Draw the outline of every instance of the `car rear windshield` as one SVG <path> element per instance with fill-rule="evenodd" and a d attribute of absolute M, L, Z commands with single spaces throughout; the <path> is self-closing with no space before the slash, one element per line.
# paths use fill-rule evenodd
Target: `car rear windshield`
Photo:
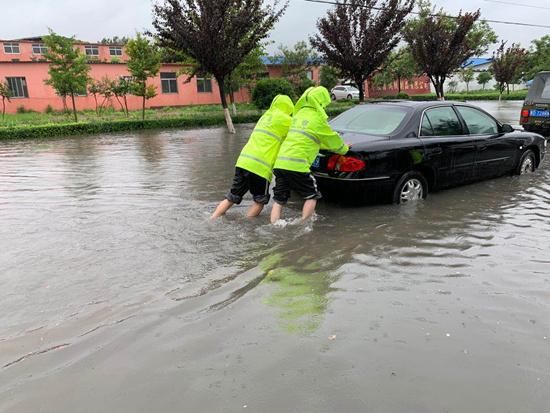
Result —
<path fill-rule="evenodd" d="M 528 93 L 527 100 L 532 101 L 537 101 L 550 102 L 550 73 L 544 73 L 536 76 L 535 77 L 531 86 Z"/>
<path fill-rule="evenodd" d="M 408 108 L 395 106 L 372 104 L 364 104 L 356 107 L 347 111 L 331 122 L 331 126 L 336 130 L 353 132 L 376 135 L 391 135 L 402 125 L 409 112 Z"/>

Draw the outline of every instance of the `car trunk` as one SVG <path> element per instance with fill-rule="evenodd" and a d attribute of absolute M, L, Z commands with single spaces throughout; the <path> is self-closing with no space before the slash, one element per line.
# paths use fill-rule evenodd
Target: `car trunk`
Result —
<path fill-rule="evenodd" d="M 539 129 L 537 128 L 546 129 L 550 127 L 550 72 L 538 74 L 533 81 L 522 109 L 520 123 L 528 129 L 532 128 Z"/>
<path fill-rule="evenodd" d="M 353 158 L 361 161 L 366 162 L 368 158 L 368 148 L 377 142 L 387 141 L 389 138 L 385 136 L 370 135 L 352 132 L 338 131 L 346 144 L 351 145 L 350 152 L 343 158 Z M 335 171 L 334 158 L 331 165 L 330 159 L 335 154 L 328 151 L 322 150 L 313 164 L 311 168 L 313 172 L 328 173 L 332 174 L 341 171 Z M 343 169 L 352 169 L 351 171 L 343 172 L 345 174 L 353 173 L 361 171 L 365 169 L 355 170 L 361 165 L 350 159 L 346 164 L 346 160 L 342 158 L 342 160 L 348 167 L 344 166 Z"/>

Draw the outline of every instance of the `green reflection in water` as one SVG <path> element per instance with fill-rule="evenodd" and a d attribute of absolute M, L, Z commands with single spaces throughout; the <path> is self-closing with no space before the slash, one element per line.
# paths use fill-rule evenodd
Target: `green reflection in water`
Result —
<path fill-rule="evenodd" d="M 332 280 L 328 272 L 322 271 L 319 264 L 310 261 L 312 257 L 304 257 L 294 261 L 295 266 L 286 264 L 283 256 L 277 253 L 266 257 L 260 262 L 260 268 L 267 274 L 263 283 L 275 286 L 275 291 L 264 301 L 267 305 L 278 308 L 281 327 L 289 333 L 308 334 L 318 329 L 322 321 L 322 315 L 326 312 L 329 300 L 328 295 L 331 290 Z"/>

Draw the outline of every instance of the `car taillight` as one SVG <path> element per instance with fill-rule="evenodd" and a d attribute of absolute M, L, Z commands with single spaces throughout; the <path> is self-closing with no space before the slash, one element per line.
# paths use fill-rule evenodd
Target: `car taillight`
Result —
<path fill-rule="evenodd" d="M 523 109 L 521 112 L 521 117 L 520 122 L 521 124 L 528 123 L 530 114 L 530 111 L 527 109 Z"/>
<path fill-rule="evenodd" d="M 362 170 L 366 167 L 366 163 L 362 160 L 354 157 L 338 155 L 332 155 L 329 159 L 327 164 L 327 168 L 329 171 L 350 172 L 356 172 Z"/>

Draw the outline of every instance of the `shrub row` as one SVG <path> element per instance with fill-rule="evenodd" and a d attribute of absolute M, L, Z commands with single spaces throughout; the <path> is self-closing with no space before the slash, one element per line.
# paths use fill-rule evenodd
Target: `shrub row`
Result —
<path fill-rule="evenodd" d="M 457 101 L 468 100 L 472 101 L 481 100 L 499 100 L 499 96 L 498 93 L 492 92 L 477 92 L 475 93 L 449 93 L 445 95 L 446 100 L 459 100 Z M 527 95 L 527 91 L 516 91 L 509 94 L 503 93 L 501 100 L 524 100 Z M 413 95 L 409 96 L 408 99 L 415 101 L 433 101 L 437 100 L 435 94 L 423 94 L 419 95 Z M 402 95 L 400 96 L 385 96 L 384 99 L 406 99 L 408 98 Z"/>
<path fill-rule="evenodd" d="M 178 128 L 190 128 L 223 125 L 225 121 L 222 113 L 221 115 L 204 115 L 191 118 L 169 118 L 145 120 L 130 120 L 90 122 L 55 124 L 50 124 L 31 126 L 14 127 L 0 128 L 0 139 L 16 139 L 39 138 L 80 135 L 108 133 L 149 129 Z M 244 114 L 233 117 L 234 123 L 248 123 L 257 121 L 260 115 L 256 113 Z"/>
<path fill-rule="evenodd" d="M 225 120 L 222 113 L 213 115 L 203 115 L 192 118 L 170 118 L 146 120 L 130 120 L 91 122 L 56 124 L 50 124 L 31 126 L 12 127 L 0 128 L 0 140 L 7 139 L 26 139 L 84 135 L 109 133 L 150 129 L 183 128 L 189 129 L 203 127 L 220 126 L 225 124 Z M 233 117 L 234 124 L 251 123 L 256 122 L 262 114 L 258 113 L 239 114 Z M 335 116 L 345 111 L 349 107 L 338 107 L 336 108 L 328 108 L 326 113 L 330 116 Z"/>

